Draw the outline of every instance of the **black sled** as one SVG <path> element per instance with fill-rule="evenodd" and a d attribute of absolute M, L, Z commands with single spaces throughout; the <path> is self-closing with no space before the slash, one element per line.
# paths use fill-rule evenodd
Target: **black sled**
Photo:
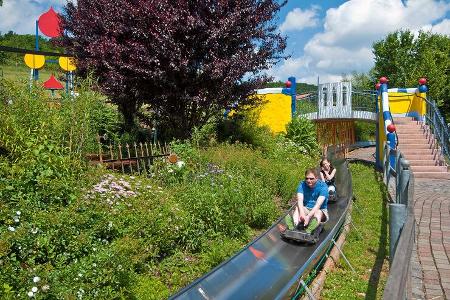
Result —
<path fill-rule="evenodd" d="M 323 224 L 319 224 L 317 228 L 310 234 L 306 232 L 304 227 L 303 224 L 299 224 L 296 229 L 291 230 L 287 229 L 280 233 L 282 237 L 282 238 L 293 241 L 311 244 L 314 244 L 318 242 L 320 233 L 323 231 Z"/>

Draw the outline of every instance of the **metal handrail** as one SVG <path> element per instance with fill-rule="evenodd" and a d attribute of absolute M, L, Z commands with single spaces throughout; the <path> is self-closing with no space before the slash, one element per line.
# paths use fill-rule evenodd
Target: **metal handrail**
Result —
<path fill-rule="evenodd" d="M 437 139 L 441 154 L 449 160 L 450 160 L 450 138 L 449 129 L 437 106 L 435 102 L 430 99 L 426 98 L 425 97 L 426 107 L 425 124 L 429 125 L 430 128 L 433 133 L 434 137 Z"/>
<path fill-rule="evenodd" d="M 360 91 L 356 90 L 352 90 L 352 110 L 362 110 L 372 112 L 376 112 L 376 100 L 375 102 L 373 98 L 375 94 L 376 96 L 376 91 L 368 90 L 364 90 Z"/>
<path fill-rule="evenodd" d="M 391 149 L 388 143 L 384 143 L 383 174 L 385 184 L 389 187 L 390 179 L 390 175 L 395 176 L 395 189 L 396 193 L 394 202 L 389 204 L 390 214 L 389 224 L 390 232 L 390 261 L 391 265 L 388 278 L 383 295 L 383 299 L 411 299 L 412 290 L 410 281 L 411 277 L 411 266 L 410 262 L 414 245 L 415 233 L 415 220 L 413 207 L 414 199 L 414 177 L 408 161 L 404 157 L 402 153 L 398 150 Z M 393 168 L 390 163 L 390 158 L 393 153 L 395 156 L 396 162 Z"/>

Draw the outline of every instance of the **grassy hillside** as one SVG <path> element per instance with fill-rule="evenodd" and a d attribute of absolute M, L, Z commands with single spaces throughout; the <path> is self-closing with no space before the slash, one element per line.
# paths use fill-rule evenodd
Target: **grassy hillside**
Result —
<path fill-rule="evenodd" d="M 381 299 L 384 288 L 388 275 L 389 264 L 387 259 L 388 251 L 388 214 L 386 202 L 387 198 L 386 190 L 380 179 L 380 175 L 373 167 L 360 164 L 351 164 L 350 168 L 352 173 L 353 193 L 356 198 L 352 213 L 352 221 L 356 228 L 352 228 L 346 239 L 343 250 L 356 272 L 352 271 L 341 256 L 337 268 L 327 275 L 321 299 Z"/>

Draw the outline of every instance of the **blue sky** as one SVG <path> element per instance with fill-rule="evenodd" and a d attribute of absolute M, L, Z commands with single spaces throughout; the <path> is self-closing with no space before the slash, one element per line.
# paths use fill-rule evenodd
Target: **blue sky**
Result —
<path fill-rule="evenodd" d="M 332 82 L 341 80 L 342 74 L 349 74 L 353 71 L 366 72 L 373 66 L 372 44 L 395 30 L 406 29 L 416 32 L 420 30 L 429 31 L 450 36 L 450 0 L 352 0 L 348 1 L 338 0 L 323 0 L 319 1 L 305 0 L 289 0 L 287 4 L 278 15 L 277 21 L 280 31 L 288 37 L 286 53 L 292 57 L 267 71 L 276 79 L 284 81 L 290 76 L 295 76 L 299 82 L 316 83 L 318 75 L 321 82 Z M 33 34 L 35 21 L 39 16 L 53 6 L 56 11 L 60 11 L 66 0 L 4 0 L 3 5 L 0 9 L 0 32 L 5 33 L 10 30 L 22 34 L 26 33 Z"/>

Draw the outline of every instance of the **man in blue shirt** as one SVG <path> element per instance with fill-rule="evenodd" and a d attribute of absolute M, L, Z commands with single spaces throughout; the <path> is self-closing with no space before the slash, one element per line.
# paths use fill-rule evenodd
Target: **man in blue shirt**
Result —
<path fill-rule="evenodd" d="M 321 222 L 325 223 L 329 218 L 327 207 L 328 197 L 328 186 L 323 181 L 319 180 L 319 175 L 317 169 L 311 168 L 306 170 L 305 175 L 305 180 L 300 183 L 297 189 L 297 205 L 295 208 L 292 218 L 288 215 L 287 217 L 291 220 L 287 220 L 288 228 L 292 230 L 294 225 L 296 228 L 299 223 L 303 223 L 307 233 L 312 233 L 318 226 Z"/>

